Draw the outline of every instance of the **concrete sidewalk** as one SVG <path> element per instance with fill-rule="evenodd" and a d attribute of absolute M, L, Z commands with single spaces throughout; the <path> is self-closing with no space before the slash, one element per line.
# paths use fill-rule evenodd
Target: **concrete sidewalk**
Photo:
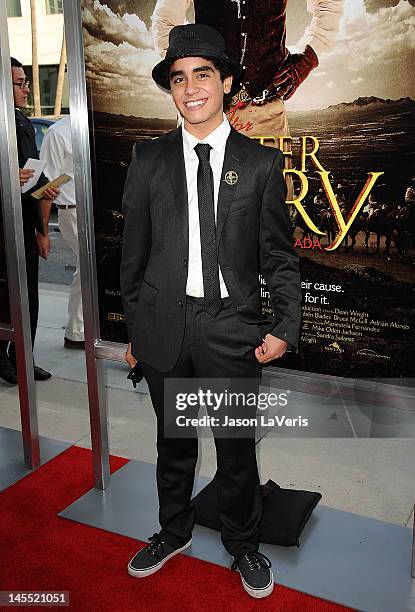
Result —
<path fill-rule="evenodd" d="M 321 491 L 323 505 L 404 526 L 410 526 L 415 496 L 415 438 L 367 439 L 354 437 L 314 438 L 275 438 L 264 431 L 257 447 L 262 483 L 271 478 L 282 486 Z M 40 319 L 35 350 L 36 363 L 52 372 L 53 378 L 37 385 L 37 391 L 40 434 L 53 439 L 66 441 L 90 448 L 89 419 L 84 352 L 62 348 L 68 295 L 68 287 L 42 284 L 40 292 Z M 106 362 L 106 376 L 110 449 L 113 454 L 152 463 L 156 461 L 155 437 L 156 429 L 155 419 L 145 382 L 135 392 L 127 378 L 128 366 L 115 362 Z M 0 381 L 0 426 L 20 430 L 20 420 L 17 388 L 13 388 Z M 314 395 L 297 394 L 297 402 L 327 407 L 327 428 L 333 420 L 346 419 L 352 407 L 341 399 L 325 398 Z M 216 469 L 215 451 L 212 437 L 200 441 L 200 458 L 198 466 L 201 475 L 212 477 Z"/>

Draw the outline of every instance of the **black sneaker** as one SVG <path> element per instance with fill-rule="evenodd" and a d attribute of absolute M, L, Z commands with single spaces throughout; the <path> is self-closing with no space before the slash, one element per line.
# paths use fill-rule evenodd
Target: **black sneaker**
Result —
<path fill-rule="evenodd" d="M 51 373 L 38 366 L 34 365 L 34 380 L 39 381 L 44 381 L 49 379 L 52 375 Z"/>
<path fill-rule="evenodd" d="M 84 350 L 85 348 L 85 341 L 83 340 L 75 341 L 70 339 L 66 337 L 64 337 L 64 347 L 68 349 L 75 349 Z"/>
<path fill-rule="evenodd" d="M 239 571 L 244 589 L 254 598 L 262 598 L 271 594 L 273 590 L 274 584 L 270 561 L 264 554 L 257 552 L 249 552 L 236 557 L 230 569 Z"/>
<path fill-rule="evenodd" d="M 174 547 L 162 540 L 160 534 L 156 534 L 149 538 L 150 543 L 139 551 L 128 564 L 128 573 L 132 576 L 141 578 L 148 576 L 158 571 L 168 560 L 187 548 L 192 544 L 192 538 L 186 544 L 181 547 Z"/>

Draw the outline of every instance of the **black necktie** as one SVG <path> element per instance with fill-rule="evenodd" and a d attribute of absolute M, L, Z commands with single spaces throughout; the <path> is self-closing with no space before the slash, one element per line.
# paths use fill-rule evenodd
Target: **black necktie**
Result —
<path fill-rule="evenodd" d="M 209 144 L 199 144 L 195 146 L 195 151 L 199 159 L 197 179 L 199 217 L 202 260 L 203 282 L 204 288 L 205 310 L 214 317 L 218 314 L 222 307 L 220 290 L 219 273 L 216 244 L 216 229 L 214 207 L 214 192 L 213 175 L 209 160 L 211 147 Z"/>

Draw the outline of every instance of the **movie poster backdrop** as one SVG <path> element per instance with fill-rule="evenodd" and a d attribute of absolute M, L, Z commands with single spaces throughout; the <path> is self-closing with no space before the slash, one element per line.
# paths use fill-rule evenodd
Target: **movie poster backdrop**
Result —
<path fill-rule="evenodd" d="M 243 98 L 228 116 L 235 129 L 285 151 L 292 199 L 288 203 L 293 233 L 293 244 L 300 257 L 303 294 L 303 319 L 299 352 L 287 354 L 277 365 L 304 371 L 355 377 L 413 377 L 415 372 L 415 190 L 415 80 L 414 76 L 415 4 L 412 0 L 333 0 L 324 3 L 326 11 L 322 29 L 320 0 L 275 0 L 268 6 L 275 12 L 275 4 L 283 17 L 286 8 L 286 45 L 293 53 L 311 41 L 318 51 L 318 64 L 285 103 L 290 139 L 278 139 L 280 127 L 272 128 L 276 104 L 259 103 L 254 111 L 269 115 L 264 134 L 242 116 Z M 90 126 L 101 338 L 117 342 L 127 342 L 120 292 L 119 271 L 123 224 L 121 209 L 122 193 L 134 141 L 154 138 L 177 126 L 177 117 L 170 95 L 155 86 L 150 74 L 168 40 L 154 29 L 155 0 L 83 0 L 83 19 Z M 160 0 L 172 23 L 195 21 L 194 2 L 183 0 Z M 233 19 L 244 19 L 239 0 L 223 0 Z M 264 311 L 270 311 L 269 294 L 262 278 L 261 289 Z M 255 26 L 267 28 L 267 20 L 260 14 L 261 23 Z M 255 10 L 245 16 L 255 20 Z"/>

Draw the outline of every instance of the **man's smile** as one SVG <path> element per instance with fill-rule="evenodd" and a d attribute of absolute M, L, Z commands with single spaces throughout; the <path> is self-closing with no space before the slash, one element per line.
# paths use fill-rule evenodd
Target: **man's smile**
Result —
<path fill-rule="evenodd" d="M 203 99 L 194 100 L 186 102 L 184 102 L 184 105 L 189 109 L 197 109 L 201 107 L 207 102 L 208 98 L 201 98 Z"/>

